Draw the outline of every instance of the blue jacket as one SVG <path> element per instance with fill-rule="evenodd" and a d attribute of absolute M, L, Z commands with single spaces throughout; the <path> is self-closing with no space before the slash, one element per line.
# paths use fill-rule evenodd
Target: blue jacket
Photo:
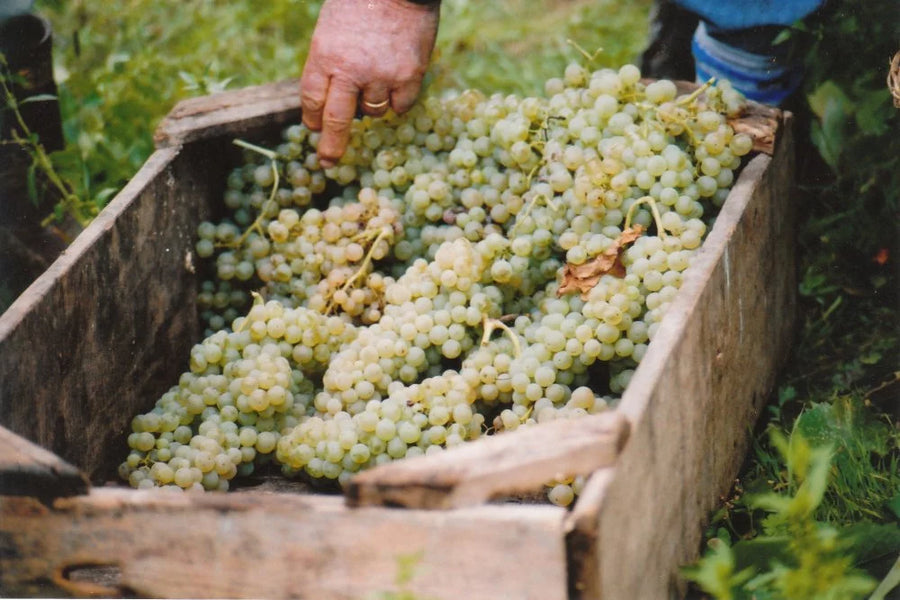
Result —
<path fill-rule="evenodd" d="M 787 26 L 807 16 L 823 4 L 825 0 L 674 0 L 677 4 L 697 14 L 706 21 L 721 29 L 743 29 L 756 26 L 766 25 Z"/>

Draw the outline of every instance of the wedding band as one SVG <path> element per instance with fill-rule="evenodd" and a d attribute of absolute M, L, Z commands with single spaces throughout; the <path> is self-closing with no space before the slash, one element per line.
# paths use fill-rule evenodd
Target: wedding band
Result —
<path fill-rule="evenodd" d="M 362 103 L 365 107 L 372 110 L 376 110 L 384 108 L 390 103 L 389 99 L 385 99 L 384 101 L 376 103 L 372 103 L 364 100 Z"/>

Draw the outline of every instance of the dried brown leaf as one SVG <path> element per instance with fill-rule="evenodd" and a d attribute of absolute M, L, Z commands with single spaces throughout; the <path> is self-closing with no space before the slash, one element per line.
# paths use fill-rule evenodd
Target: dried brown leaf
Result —
<path fill-rule="evenodd" d="M 643 235 L 644 229 L 641 225 L 635 225 L 623 231 L 613 244 L 602 253 L 591 260 L 579 265 L 566 264 L 563 270 L 562 281 L 557 292 L 558 297 L 571 292 L 579 291 L 582 297 L 586 299 L 587 294 L 599 281 L 602 276 L 606 274 L 621 278 L 625 276 L 625 268 L 621 261 L 621 256 L 627 245 Z"/>

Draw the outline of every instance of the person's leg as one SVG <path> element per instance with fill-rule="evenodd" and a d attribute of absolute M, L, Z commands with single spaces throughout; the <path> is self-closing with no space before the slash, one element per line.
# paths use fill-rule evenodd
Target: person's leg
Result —
<path fill-rule="evenodd" d="M 641 72 L 646 77 L 658 79 L 676 79 L 693 81 L 695 77 L 691 43 L 698 21 L 697 15 L 677 5 L 671 0 L 656 0 L 651 10 L 649 28 L 649 42 L 640 59 Z"/>
<path fill-rule="evenodd" d="M 759 26 L 742 29 L 722 29 L 702 20 L 693 37 L 692 50 L 697 81 L 702 82 L 714 77 L 719 80 L 727 80 L 748 99 L 775 106 L 783 106 L 799 88 L 802 80 L 803 66 L 795 52 L 791 40 L 780 43 L 773 43 L 785 27 L 777 26 Z"/>

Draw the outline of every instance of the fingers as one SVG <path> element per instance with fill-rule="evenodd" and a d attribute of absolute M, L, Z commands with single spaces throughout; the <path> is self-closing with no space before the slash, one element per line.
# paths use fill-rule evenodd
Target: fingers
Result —
<path fill-rule="evenodd" d="M 308 68 L 302 74 L 300 86 L 302 122 L 313 131 L 320 131 L 322 127 L 322 117 L 328 90 L 328 77 L 316 69 Z"/>
<path fill-rule="evenodd" d="M 382 117 L 391 107 L 391 95 L 386 86 L 380 85 L 370 85 L 362 92 L 360 102 L 360 108 L 362 113 L 373 117 Z"/>
<path fill-rule="evenodd" d="M 358 88 L 353 84 L 332 77 L 329 83 L 326 100 L 321 118 L 321 129 L 322 133 L 317 150 L 320 162 L 324 168 L 333 167 L 344 153 L 350 138 L 351 124 L 356 113 L 358 98 Z"/>
<path fill-rule="evenodd" d="M 398 114 L 403 114 L 412 108 L 416 101 L 421 87 L 421 80 L 417 80 L 405 81 L 394 88 L 391 94 L 391 105 L 394 111 Z"/>
<path fill-rule="evenodd" d="M 404 83 L 390 91 L 386 86 L 371 85 L 361 92 L 355 84 L 333 77 L 329 78 L 316 69 L 307 69 L 301 79 L 301 102 L 303 123 L 312 130 L 322 132 L 317 151 L 321 165 L 326 168 L 334 166 L 344 153 L 349 141 L 351 126 L 358 107 L 362 113 L 374 117 L 382 117 L 391 107 L 398 115 L 406 112 L 415 104 L 420 88 L 420 81 L 412 81 Z"/>

